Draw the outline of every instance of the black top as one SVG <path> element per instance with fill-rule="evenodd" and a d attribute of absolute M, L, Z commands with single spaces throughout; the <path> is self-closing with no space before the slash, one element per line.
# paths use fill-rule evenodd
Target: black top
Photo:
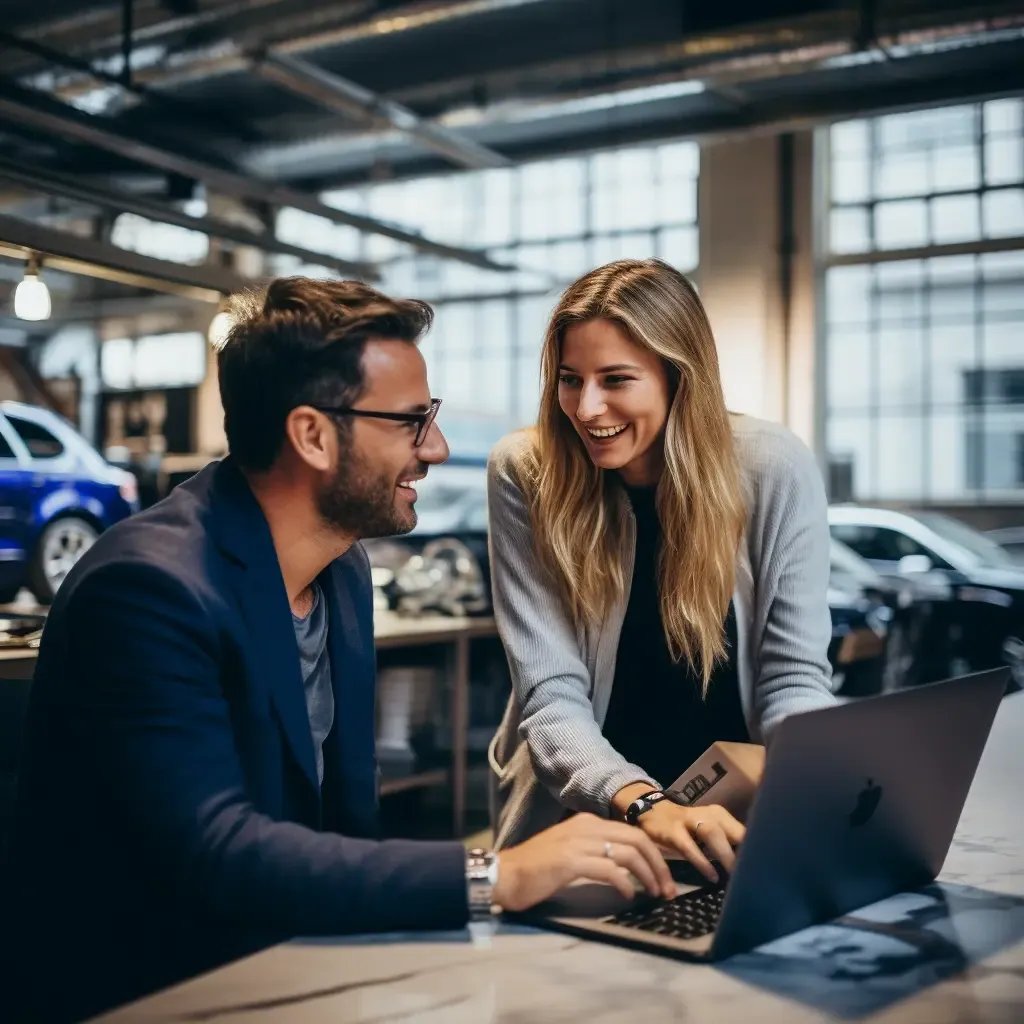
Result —
<path fill-rule="evenodd" d="M 605 737 L 624 758 L 639 766 L 662 785 L 667 787 L 716 740 L 750 741 L 742 710 L 736 666 L 736 627 L 734 610 L 730 602 L 726 622 L 728 660 L 717 665 L 712 675 L 706 701 L 701 698 L 701 679 L 686 662 L 674 663 L 670 657 L 660 615 L 657 581 L 657 558 L 662 536 L 655 504 L 655 488 L 626 489 L 636 517 L 637 533 L 635 564 L 627 609 L 619 642 L 612 694 L 603 730 Z"/>

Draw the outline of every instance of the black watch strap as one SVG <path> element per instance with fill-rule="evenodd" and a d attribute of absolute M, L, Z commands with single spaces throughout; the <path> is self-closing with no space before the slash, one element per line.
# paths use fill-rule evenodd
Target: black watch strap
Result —
<path fill-rule="evenodd" d="M 656 804 L 667 797 L 663 791 L 655 790 L 642 795 L 627 806 L 624 817 L 627 824 L 636 825 L 639 817 L 648 811 Z"/>

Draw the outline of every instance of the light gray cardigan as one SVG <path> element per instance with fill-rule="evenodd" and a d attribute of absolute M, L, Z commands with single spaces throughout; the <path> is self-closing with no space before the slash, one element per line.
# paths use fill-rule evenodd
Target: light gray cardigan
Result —
<path fill-rule="evenodd" d="M 495 615 L 511 671 L 513 691 L 500 727 L 490 746 L 492 814 L 496 848 L 517 843 L 561 819 L 567 808 L 608 815 L 611 796 L 628 783 L 645 780 L 658 785 L 640 766 L 628 763 L 601 735 L 609 702 L 628 591 L 601 622 L 577 629 L 537 561 L 527 502 L 519 482 L 519 471 L 529 440 L 522 432 L 505 438 L 492 451 L 488 469 L 490 556 Z M 783 717 L 832 703 L 830 666 L 826 656 L 832 628 L 826 594 L 829 574 L 829 538 L 822 476 L 809 450 L 786 428 L 745 416 L 732 417 L 747 502 L 748 520 L 738 559 L 734 602 L 737 630 L 737 664 L 742 706 L 752 740 L 765 742 Z M 622 555 L 626 580 L 632 580 L 636 522 L 630 511 Z"/>

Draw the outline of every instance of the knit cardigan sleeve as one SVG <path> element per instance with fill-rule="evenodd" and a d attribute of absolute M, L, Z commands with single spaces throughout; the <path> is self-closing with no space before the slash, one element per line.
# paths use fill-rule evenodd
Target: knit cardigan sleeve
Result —
<path fill-rule="evenodd" d="M 737 438 L 742 462 L 746 468 L 752 502 L 747 533 L 756 591 L 753 653 L 753 716 L 763 741 L 768 741 L 775 726 L 788 715 L 833 704 L 831 667 L 826 655 L 831 637 L 831 619 L 827 596 L 830 568 L 827 505 L 821 473 L 809 449 L 785 428 L 759 421 L 741 422 Z"/>

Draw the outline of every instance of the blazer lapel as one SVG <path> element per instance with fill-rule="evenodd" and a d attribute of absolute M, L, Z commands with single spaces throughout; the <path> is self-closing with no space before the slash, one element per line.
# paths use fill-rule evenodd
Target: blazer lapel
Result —
<path fill-rule="evenodd" d="M 296 640 L 288 600 L 269 528 L 260 508 L 240 471 L 228 458 L 217 469 L 218 478 L 215 485 L 219 499 L 214 503 L 219 542 L 235 563 L 235 588 L 247 629 L 249 663 L 252 671 L 269 692 L 293 757 L 315 792 L 319 792 L 315 758 Z"/>
<path fill-rule="evenodd" d="M 330 791 L 338 796 L 341 823 L 349 833 L 372 834 L 376 829 L 377 789 L 375 750 L 375 651 L 373 633 L 372 595 L 363 550 L 356 546 L 329 567 L 319 579 L 328 601 L 328 644 L 335 701 L 334 736 L 325 770 L 334 772 Z"/>

